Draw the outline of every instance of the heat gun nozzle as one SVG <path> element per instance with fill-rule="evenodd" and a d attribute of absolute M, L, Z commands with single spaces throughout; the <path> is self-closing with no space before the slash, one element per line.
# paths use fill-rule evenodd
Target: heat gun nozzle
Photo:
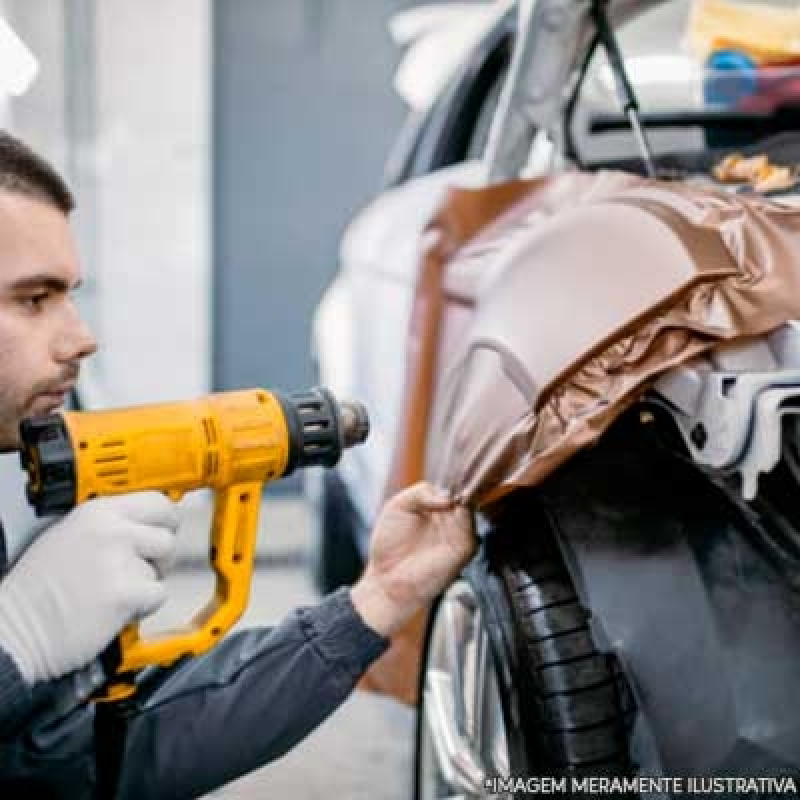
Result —
<path fill-rule="evenodd" d="M 329 390 L 317 386 L 304 392 L 294 393 L 284 397 L 277 395 L 283 407 L 288 429 L 290 445 L 290 457 L 284 474 L 288 475 L 296 468 L 315 466 L 331 467 L 336 464 L 345 449 L 363 443 L 369 434 L 369 419 L 366 409 L 361 403 L 353 401 L 338 402 Z"/>
<path fill-rule="evenodd" d="M 355 401 L 341 401 L 340 406 L 340 419 L 343 447 L 348 448 L 363 443 L 368 437 L 370 427 L 368 414 L 364 405 Z"/>

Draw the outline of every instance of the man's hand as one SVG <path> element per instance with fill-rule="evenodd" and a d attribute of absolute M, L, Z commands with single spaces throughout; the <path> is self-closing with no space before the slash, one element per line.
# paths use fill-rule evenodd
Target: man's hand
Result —
<path fill-rule="evenodd" d="M 39 536 L 0 584 L 0 646 L 7 652 L 29 684 L 54 679 L 86 665 L 99 655 L 127 624 L 157 609 L 167 599 L 161 573 L 173 555 L 178 518 L 173 504 L 158 492 L 145 492 L 121 496 L 101 498 L 84 503 Z"/>
<path fill-rule="evenodd" d="M 355 608 L 368 625 L 383 635 L 390 635 L 420 609 L 427 605 L 456 578 L 475 553 L 476 541 L 472 515 L 467 509 L 457 506 L 445 491 L 424 483 L 419 483 L 395 495 L 383 508 L 372 533 L 369 559 L 365 573 L 351 591 L 351 598 Z"/>

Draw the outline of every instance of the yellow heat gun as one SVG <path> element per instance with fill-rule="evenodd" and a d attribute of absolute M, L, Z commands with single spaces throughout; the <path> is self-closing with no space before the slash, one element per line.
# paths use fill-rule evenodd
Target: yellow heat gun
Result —
<path fill-rule="evenodd" d="M 287 395 L 261 389 L 215 393 L 190 402 L 142 406 L 101 412 L 66 412 L 24 420 L 21 425 L 21 461 L 28 474 L 27 498 L 39 516 L 65 512 L 92 497 L 158 489 L 177 501 L 188 491 L 206 487 L 215 491 L 209 560 L 217 578 L 214 597 L 185 628 L 142 639 L 138 624 L 129 625 L 110 650 L 111 657 L 105 666 L 116 676 L 105 699 L 120 700 L 133 692 L 132 673 L 147 666 L 172 664 L 182 656 L 205 653 L 235 624 L 247 606 L 253 569 L 262 486 L 305 466 L 334 466 L 345 448 L 364 442 L 370 429 L 367 414 L 361 403 L 337 401 L 326 389 L 319 388 Z"/>

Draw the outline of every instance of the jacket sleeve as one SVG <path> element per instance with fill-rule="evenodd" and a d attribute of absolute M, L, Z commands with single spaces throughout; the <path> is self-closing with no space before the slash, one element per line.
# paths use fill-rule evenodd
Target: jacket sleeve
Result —
<path fill-rule="evenodd" d="M 20 674 L 12 658 L 0 647 L 0 742 L 22 723 L 33 707 L 33 693 Z"/>
<path fill-rule="evenodd" d="M 348 697 L 362 673 L 386 648 L 389 642 L 366 626 L 353 607 L 348 590 L 339 590 L 314 607 L 295 610 L 276 628 L 250 630 L 229 637 L 206 656 L 188 660 L 171 669 L 154 671 L 143 680 L 134 701 L 120 707 L 114 727 L 120 730 L 120 766 L 117 799 L 196 798 L 284 754 L 323 721 Z M 93 710 L 82 704 L 57 723 L 50 722 L 42 730 L 29 729 L 0 754 L 0 788 L 11 785 L 23 796 L 30 780 L 44 798 L 82 800 L 92 797 L 95 782 Z M 64 784 L 60 783 L 57 767 L 63 757 Z M 84 763 L 82 776 L 74 774 L 78 763 Z M 81 758 L 89 751 L 92 759 Z"/>
<path fill-rule="evenodd" d="M 15 729 L 20 726 L 32 709 L 34 702 L 34 695 L 30 688 L 24 680 L 10 655 L 0 648 L 0 744 Z M 9 565 L 8 549 L 4 527 L 0 521 L 0 581 L 7 572 Z"/>

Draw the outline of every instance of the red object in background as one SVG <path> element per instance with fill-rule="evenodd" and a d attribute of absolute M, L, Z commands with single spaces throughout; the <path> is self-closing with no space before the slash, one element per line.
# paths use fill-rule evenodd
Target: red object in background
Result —
<path fill-rule="evenodd" d="M 769 66 L 762 66 L 757 71 L 758 88 L 755 93 L 743 98 L 736 108 L 743 111 L 766 113 L 772 112 L 784 106 L 800 106 L 800 61 L 793 65 Z"/>

